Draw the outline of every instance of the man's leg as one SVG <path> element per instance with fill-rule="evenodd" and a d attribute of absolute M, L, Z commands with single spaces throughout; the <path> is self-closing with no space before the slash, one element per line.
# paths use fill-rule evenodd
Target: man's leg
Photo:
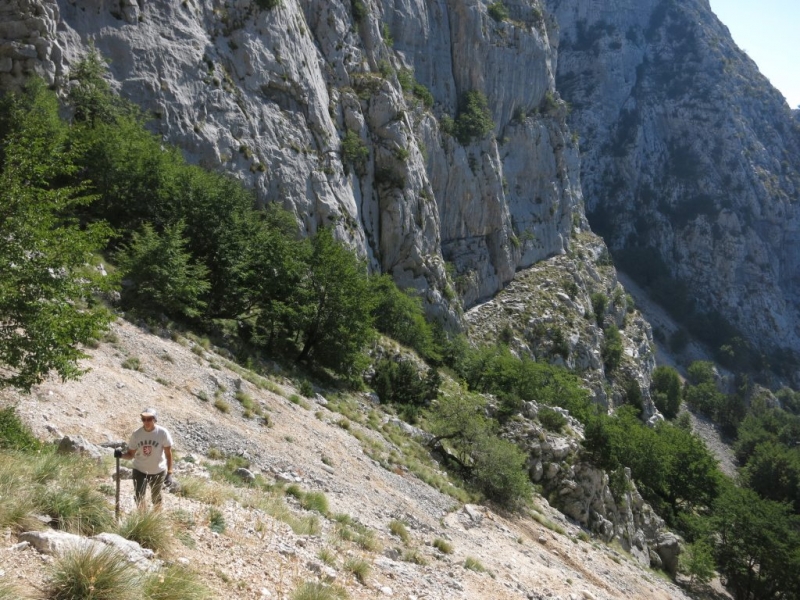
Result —
<path fill-rule="evenodd" d="M 137 507 L 142 507 L 144 503 L 147 483 L 147 476 L 146 474 L 135 469 L 132 472 L 134 487 L 134 497 Z"/>
<path fill-rule="evenodd" d="M 150 482 L 152 502 L 155 509 L 160 509 L 162 500 L 161 494 L 165 478 L 165 472 L 148 476 Z"/>

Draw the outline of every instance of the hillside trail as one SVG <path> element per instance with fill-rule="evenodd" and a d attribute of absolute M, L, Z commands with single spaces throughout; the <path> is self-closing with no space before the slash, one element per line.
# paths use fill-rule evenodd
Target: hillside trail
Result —
<path fill-rule="evenodd" d="M 218 507 L 228 526 L 223 534 L 211 530 L 208 504 L 167 493 L 164 514 L 191 516 L 192 547 L 177 543 L 168 558 L 190 566 L 211 590 L 214 598 L 291 600 L 294 589 L 304 581 L 332 578 L 355 600 L 395 597 L 405 600 L 611 600 L 687 600 L 683 591 L 663 576 L 642 568 L 629 556 L 590 538 L 541 498 L 535 500 L 548 520 L 558 524 L 559 533 L 525 516 L 505 517 L 485 506 L 464 505 L 428 485 L 404 467 L 389 468 L 369 455 L 374 448 L 400 453 L 404 451 L 364 418 L 348 419 L 328 408 L 324 396 L 300 400 L 293 382 L 276 372 L 266 387 L 254 385 L 248 373 L 205 344 L 166 332 L 153 332 L 119 319 L 99 347 L 87 350 L 86 373 L 79 381 L 47 380 L 27 395 L 0 390 L 0 406 L 15 405 L 22 419 L 44 440 L 57 440 L 66 435 L 81 436 L 94 444 L 127 439 L 144 407 L 156 407 L 160 422 L 174 433 L 177 479 L 208 477 L 208 465 L 221 464 L 228 455 L 246 459 L 254 473 L 271 482 L 297 483 L 303 490 L 324 492 L 331 508 L 327 516 L 318 516 L 320 532 L 303 536 L 259 506 L 255 490 L 222 491 Z M 0 573 L 31 590 L 45 589 L 50 558 L 29 549 L 17 549 L 15 536 L 8 529 L 0 538 Z M 347 514 L 374 534 L 376 546 L 367 550 L 341 538 L 335 514 Z M 356 397 L 362 415 L 372 414 L 385 424 L 391 417 L 365 395 Z M 367 560 L 372 572 L 363 585 L 345 568 L 349 559 Z M 269 426 L 247 415 L 241 399 L 247 396 L 269 416 Z M 397 520 L 406 523 L 411 537 L 405 543 L 390 533 L 390 522 Z M 134 510 L 130 480 L 122 482 L 123 513 Z M 300 517 L 314 516 L 288 495 L 284 501 Z M 446 555 L 434 548 L 435 539 L 447 540 L 454 549 Z M 334 565 L 325 565 L 319 557 L 322 550 L 334 552 Z M 463 567 L 470 558 L 486 567 L 483 573 Z M 109 488 L 113 469 L 110 456 L 107 461 Z"/>

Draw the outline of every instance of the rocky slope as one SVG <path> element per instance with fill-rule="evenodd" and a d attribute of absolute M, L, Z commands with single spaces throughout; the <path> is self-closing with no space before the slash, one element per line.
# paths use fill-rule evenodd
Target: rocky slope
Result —
<path fill-rule="evenodd" d="M 330 577 L 354 598 L 453 599 L 678 599 L 685 598 L 681 590 L 637 563 L 633 556 L 586 537 L 585 532 L 537 498 L 535 518 L 504 515 L 485 507 L 460 504 L 421 481 L 402 461 L 409 442 L 392 424 L 393 417 L 365 398 L 349 404 L 348 428 L 342 426 L 343 415 L 328 409 L 344 399 L 329 396 L 330 405 L 321 395 L 303 405 L 288 400 L 295 391 L 291 381 L 277 374 L 264 378 L 239 368 L 201 341 L 162 331 L 159 336 L 120 320 L 84 365 L 90 371 L 78 382 L 47 381 L 25 396 L 0 392 L 0 406 L 15 404 L 21 417 L 45 440 L 79 435 L 92 445 L 126 438 L 142 407 L 153 405 L 160 410 L 160 422 L 175 434 L 178 478 L 186 482 L 208 477 L 208 465 L 219 464 L 219 456 L 239 456 L 249 461 L 252 472 L 269 480 L 298 483 L 304 490 L 325 492 L 333 513 L 347 513 L 372 532 L 376 545 L 367 550 L 341 537 L 334 517 L 319 517 L 320 532 L 310 535 L 292 532 L 287 514 L 268 509 L 269 500 L 246 488 L 210 490 L 207 500 L 166 494 L 165 514 L 184 534 L 164 558 L 189 566 L 213 590 L 213 598 L 286 598 L 304 581 Z M 0 541 L 0 576 L 30 592 L 44 589 L 50 557 L 22 543 L 7 531 Z M 358 583 L 343 566 L 347 557 L 365 559 L 373 569 L 365 584 Z M 248 417 L 235 392 L 245 393 L 269 418 L 269 428 L 258 418 Z M 222 535 L 210 530 L 209 507 L 211 501 L 228 523 Z M 407 544 L 389 533 L 390 521 L 404 520 L 411 534 Z M 123 513 L 132 510 L 131 483 L 123 480 Z M 437 537 L 452 543 L 453 554 L 442 554 L 431 545 Z M 462 567 L 468 556 L 480 562 L 490 572 L 480 573 Z M 290 513 L 301 519 L 311 515 L 290 500 Z M 330 567 L 317 558 L 323 548 L 335 555 Z M 108 479 L 95 482 L 111 490 L 111 462 L 107 457 Z M 139 359 L 139 371 L 121 367 L 130 358 Z M 220 399 L 231 407 L 226 414 L 213 405 Z M 555 453 L 562 453 L 564 444 L 552 439 Z"/>
<path fill-rule="evenodd" d="M 734 44 L 727 29 L 712 13 L 707 0 L 618 2 L 548 0 L 547 5 L 559 25 L 557 88 L 573 107 L 569 122 L 581 137 L 583 191 L 592 223 L 613 250 L 650 248 L 666 265 L 671 275 L 684 282 L 702 309 L 718 311 L 763 350 L 800 349 L 798 276 L 800 221 L 800 128 L 785 100 L 758 71 L 752 60 Z"/>

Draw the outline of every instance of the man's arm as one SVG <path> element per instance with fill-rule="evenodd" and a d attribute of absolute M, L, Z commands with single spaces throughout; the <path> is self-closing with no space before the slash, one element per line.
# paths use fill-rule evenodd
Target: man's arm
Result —
<path fill-rule="evenodd" d="M 172 450 L 170 446 L 166 446 L 168 447 L 164 447 L 164 454 L 166 458 L 167 462 L 167 474 L 171 474 L 173 470 L 173 463 Z"/>

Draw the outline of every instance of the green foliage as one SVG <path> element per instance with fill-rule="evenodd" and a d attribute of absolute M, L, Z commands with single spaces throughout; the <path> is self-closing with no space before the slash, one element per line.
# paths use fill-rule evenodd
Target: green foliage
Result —
<path fill-rule="evenodd" d="M 626 406 L 618 409 L 614 417 L 596 415 L 586 424 L 584 448 L 597 465 L 609 471 L 624 466 L 630 467 L 632 476 L 642 494 L 665 518 L 672 519 L 677 511 L 687 511 L 693 508 L 710 506 L 717 493 L 717 486 L 720 476 L 715 460 L 701 440 L 690 432 L 665 422 L 651 428 L 641 423 L 634 408 Z"/>
<path fill-rule="evenodd" d="M 738 598 L 796 597 L 800 592 L 800 580 L 796 577 L 800 570 L 800 553 L 796 552 L 800 544 L 800 524 L 797 517 L 790 514 L 788 506 L 768 500 L 761 499 L 755 492 L 729 485 L 715 502 L 712 520 L 717 533 L 716 553 L 720 569 Z"/>
<path fill-rule="evenodd" d="M 676 417 L 680 408 L 681 398 L 681 386 L 680 377 L 676 370 L 668 366 L 659 366 L 654 370 L 651 383 L 651 391 L 654 402 L 659 411 L 661 411 L 667 419 L 672 419 Z"/>
<path fill-rule="evenodd" d="M 480 573 L 486 572 L 486 569 L 482 563 L 477 559 L 473 557 L 468 556 L 465 560 L 463 565 L 465 569 L 471 570 Z"/>
<path fill-rule="evenodd" d="M 69 183 L 76 170 L 76 149 L 69 143 L 67 126 L 59 119 L 56 96 L 38 79 L 31 79 L 22 95 L 7 95 L 0 103 L 0 136 L 2 140 L 0 159 L 0 320 L 0 387 L 11 386 L 26 390 L 41 381 L 52 368 L 65 380 L 82 374 L 76 363 L 85 356 L 77 347 L 98 337 L 109 321 L 109 314 L 93 302 L 94 293 L 110 288 L 111 280 L 101 278 L 97 270 L 88 266 L 109 235 L 109 230 L 102 222 L 82 226 L 71 214 L 92 201 L 84 186 Z"/>
<path fill-rule="evenodd" d="M 693 361 L 688 369 L 688 380 L 694 385 L 713 383 L 716 381 L 714 366 L 712 362 L 706 361 Z"/>
<path fill-rule="evenodd" d="M 374 302 L 365 265 L 354 254 L 333 238 L 331 230 L 322 229 L 312 238 L 307 277 L 302 280 L 297 291 L 299 310 L 296 315 L 295 329 L 299 333 L 302 349 L 297 357 L 298 362 L 309 359 L 319 365 L 331 368 L 340 373 L 352 376 L 358 374 L 366 367 L 368 360 L 363 353 L 363 347 L 374 335 L 372 312 Z"/>
<path fill-rule="evenodd" d="M 521 401 L 531 401 L 550 406 L 559 406 L 566 409 L 574 416 L 582 421 L 596 410 L 589 401 L 588 393 L 578 378 L 565 369 L 548 364 L 536 362 L 527 357 L 519 358 L 513 355 L 507 347 L 500 345 L 483 347 L 475 350 L 463 345 L 457 350 L 453 347 L 449 352 L 456 353 L 460 356 L 452 365 L 459 375 L 465 379 L 471 389 L 484 393 L 491 393 L 501 397 L 516 397 Z"/>
<path fill-rule="evenodd" d="M 686 402 L 692 409 L 712 418 L 713 418 L 723 403 L 724 398 L 724 394 L 718 391 L 715 383 L 711 382 L 704 382 L 697 385 L 688 385 L 684 390 L 684 395 Z"/>
<path fill-rule="evenodd" d="M 140 596 L 140 584 L 139 571 L 117 549 L 109 546 L 97 551 L 91 544 L 79 545 L 59 557 L 54 566 L 47 597 L 51 600 L 71 600 L 80 599 L 103 600 L 137 600 Z"/>
<path fill-rule="evenodd" d="M 134 232 L 130 243 L 122 248 L 117 257 L 117 263 L 130 283 L 123 288 L 122 305 L 154 313 L 161 311 L 172 317 L 198 317 L 206 305 L 201 298 L 211 287 L 207 280 L 208 270 L 204 265 L 192 264 L 191 255 L 186 249 L 187 242 L 183 235 L 185 223 L 180 221 L 168 227 L 159 235 L 150 224 L 145 224 L 140 232 Z"/>
<path fill-rule="evenodd" d="M 362 176 L 366 170 L 367 161 L 369 157 L 369 149 L 361 139 L 357 132 L 348 129 L 342 142 L 342 153 L 345 161 L 353 164 L 357 173 Z"/>
<path fill-rule="evenodd" d="M 526 469 L 527 455 L 512 442 L 495 436 L 485 435 L 477 439 L 472 451 L 473 465 L 471 477 L 477 488 L 488 498 L 508 508 L 518 508 L 528 503 L 532 494 L 532 486 Z"/>
<path fill-rule="evenodd" d="M 715 564 L 712 545 L 702 540 L 685 547 L 679 558 L 680 562 L 679 567 L 680 571 L 690 576 L 690 583 L 698 582 L 702 584 L 708 583 L 714 576 L 715 570 Z"/>
<path fill-rule="evenodd" d="M 457 116 L 454 123 L 453 131 L 455 136 L 462 145 L 467 145 L 474 141 L 485 138 L 489 133 L 493 131 L 495 126 L 486 96 L 478 90 L 465 92 L 461 99 Z"/>
<path fill-rule="evenodd" d="M 382 358 L 375 366 L 375 372 L 372 379 L 372 385 L 382 402 L 394 403 L 403 405 L 422 406 L 428 404 L 437 397 L 440 380 L 438 372 L 435 368 L 430 368 L 424 377 L 410 360 L 394 360 L 387 358 Z"/>
<path fill-rule="evenodd" d="M 488 5 L 487 10 L 489 16 L 493 18 L 495 21 L 500 22 L 507 20 L 509 16 L 509 13 L 507 8 L 502 1 L 498 1 L 492 3 Z"/>
<path fill-rule="evenodd" d="M 17 450 L 31 452 L 38 451 L 41 447 L 41 442 L 37 439 L 33 433 L 20 419 L 16 412 L 15 408 L 10 406 L 0 410 L 0 449 L 5 450 Z"/>
<path fill-rule="evenodd" d="M 601 354 L 607 372 L 612 372 L 616 370 L 620 364 L 623 353 L 622 339 L 619 331 L 616 325 L 611 325 L 605 330 L 603 342 L 601 349 Z"/>
<path fill-rule="evenodd" d="M 537 417 L 541 424 L 548 430 L 556 432 L 561 432 L 567 423 L 567 419 L 563 415 L 549 407 L 542 407 L 538 412 Z"/>
<path fill-rule="evenodd" d="M 399 342 L 416 350 L 423 358 L 435 360 L 439 358 L 431 325 L 426 321 L 421 300 L 418 295 L 411 292 L 400 290 L 389 275 L 385 274 L 371 278 L 371 286 L 377 302 L 372 312 L 376 329 Z"/>
<path fill-rule="evenodd" d="M 602 328 L 606 309 L 608 305 L 608 297 L 602 293 L 593 293 L 591 296 L 591 301 L 597 325 Z"/>
<path fill-rule="evenodd" d="M 264 10 L 271 10 L 278 7 L 282 5 L 282 0 L 255 0 L 257 5 Z"/>
<path fill-rule="evenodd" d="M 209 507 L 208 511 L 209 527 L 211 531 L 221 534 L 225 532 L 227 525 L 224 515 L 220 510 L 214 507 Z"/>
<path fill-rule="evenodd" d="M 368 14 L 368 9 L 363 0 L 351 0 L 351 9 L 353 17 L 356 23 L 361 23 Z"/>

